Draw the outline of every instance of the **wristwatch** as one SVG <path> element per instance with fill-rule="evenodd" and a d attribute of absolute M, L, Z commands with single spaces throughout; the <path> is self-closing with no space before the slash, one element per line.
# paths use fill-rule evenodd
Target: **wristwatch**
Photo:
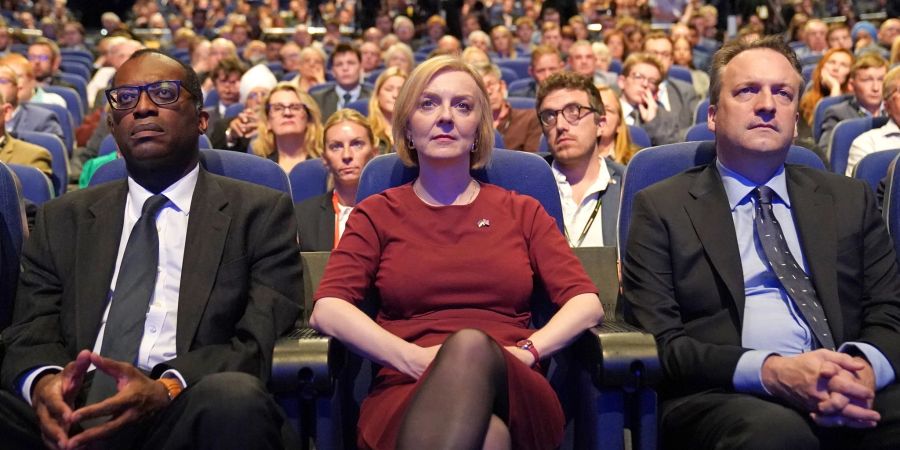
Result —
<path fill-rule="evenodd" d="M 531 365 L 533 366 L 538 364 L 540 360 L 540 356 L 534 345 L 531 340 L 527 339 L 522 339 L 524 340 L 519 340 L 516 344 L 517 347 L 523 350 L 529 351 L 534 358 L 534 363 Z"/>

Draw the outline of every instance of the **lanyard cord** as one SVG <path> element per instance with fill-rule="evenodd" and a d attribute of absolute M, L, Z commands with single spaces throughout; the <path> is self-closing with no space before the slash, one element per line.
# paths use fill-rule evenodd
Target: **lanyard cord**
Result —
<path fill-rule="evenodd" d="M 602 203 L 602 197 L 598 195 L 598 199 L 592 212 L 588 220 L 583 229 L 577 242 L 573 247 L 577 248 L 580 247 L 595 219 Z M 566 238 L 571 244 L 571 240 L 569 236 L 567 227 L 564 226 L 564 233 Z"/>

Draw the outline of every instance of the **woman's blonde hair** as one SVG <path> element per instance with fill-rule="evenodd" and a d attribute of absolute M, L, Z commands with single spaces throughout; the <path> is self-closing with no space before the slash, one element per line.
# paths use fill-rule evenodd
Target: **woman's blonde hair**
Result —
<path fill-rule="evenodd" d="M 369 160 L 377 154 L 376 142 L 374 138 L 373 131 L 369 120 L 357 111 L 349 108 L 345 108 L 337 111 L 331 115 L 323 126 L 322 135 L 322 145 L 323 151 L 327 149 L 327 133 L 330 128 L 345 122 L 351 122 L 361 126 L 366 130 L 366 135 L 373 153 Z M 334 188 L 334 183 L 333 174 L 329 171 L 327 179 L 327 187 L 329 190 Z M 325 160 L 323 157 L 323 164 Z"/>
<path fill-rule="evenodd" d="M 470 168 L 481 168 L 489 161 L 494 144 L 494 134 L 492 113 L 487 93 L 480 76 L 471 66 L 465 63 L 458 57 L 444 55 L 433 57 L 423 62 L 411 73 L 397 99 L 393 119 L 393 134 L 396 151 L 402 162 L 410 167 L 419 164 L 416 149 L 410 147 L 408 138 L 409 120 L 418 104 L 420 98 L 427 85 L 437 74 L 447 72 L 463 72 L 469 75 L 477 85 L 478 90 L 475 94 L 476 112 L 481 116 L 476 134 L 475 142 L 470 161 Z"/>
<path fill-rule="evenodd" d="M 312 97 L 297 86 L 289 82 L 280 82 L 272 89 L 261 104 L 258 114 L 260 118 L 258 128 L 258 136 L 252 148 L 254 154 L 267 157 L 277 151 L 274 133 L 268 126 L 269 114 L 268 108 L 270 100 L 273 94 L 280 91 L 294 92 L 307 111 L 307 125 L 304 137 L 304 146 L 309 157 L 313 158 L 322 156 L 322 141 L 323 131 L 321 113 L 318 105 Z"/>
<path fill-rule="evenodd" d="M 371 125 L 371 131 L 375 138 L 373 145 L 380 147 L 382 143 L 386 144 L 386 148 L 390 149 L 392 146 L 392 136 L 387 134 L 387 121 L 381 108 L 379 102 L 379 98 L 380 91 L 388 79 L 397 76 L 402 77 L 405 81 L 409 77 L 408 73 L 401 68 L 397 67 L 389 67 L 380 74 L 375 83 L 373 94 L 369 100 L 368 109 L 369 121 Z"/>
<path fill-rule="evenodd" d="M 606 85 L 598 85 L 597 87 L 600 94 L 607 93 L 611 94 L 618 109 L 618 124 L 616 129 L 615 142 L 612 156 L 615 161 L 623 164 L 627 164 L 637 151 L 637 147 L 631 140 L 628 126 L 625 120 L 619 97 L 613 89 Z"/>

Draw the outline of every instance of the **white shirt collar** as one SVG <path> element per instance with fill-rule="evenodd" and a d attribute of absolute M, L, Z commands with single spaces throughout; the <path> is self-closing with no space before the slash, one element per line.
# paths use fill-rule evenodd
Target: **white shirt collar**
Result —
<path fill-rule="evenodd" d="M 585 193 L 582 203 L 596 193 L 599 193 L 605 191 L 611 181 L 611 176 L 607 167 L 604 157 L 598 156 L 600 166 L 598 176 L 585 192 Z M 566 186 L 570 186 L 564 173 L 560 170 L 556 160 L 551 163 L 551 168 L 558 184 L 565 184 Z"/>
<path fill-rule="evenodd" d="M 195 168 L 186 175 L 168 187 L 161 193 L 169 199 L 169 204 L 174 204 L 175 210 L 185 215 L 189 215 L 194 190 L 198 179 L 199 171 L 199 163 Z M 130 209 L 129 214 L 135 217 L 140 217 L 142 208 L 144 204 L 153 194 L 142 186 L 129 176 L 128 179 L 128 194 L 130 201 Z"/>
<path fill-rule="evenodd" d="M 887 137 L 887 136 L 900 134 L 900 127 L 898 127 L 897 123 L 890 119 L 889 119 L 886 124 L 878 128 L 879 132 L 884 136 Z"/>

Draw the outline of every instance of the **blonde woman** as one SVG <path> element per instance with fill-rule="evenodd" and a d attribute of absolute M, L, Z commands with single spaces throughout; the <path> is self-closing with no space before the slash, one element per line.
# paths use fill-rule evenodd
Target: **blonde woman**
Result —
<path fill-rule="evenodd" d="M 619 98 L 613 89 L 605 85 L 597 85 L 605 111 L 606 124 L 603 129 L 597 145 L 601 148 L 600 154 L 625 166 L 639 148 L 631 141 L 628 126 L 623 115 Z"/>
<path fill-rule="evenodd" d="M 308 159 L 320 157 L 322 153 L 322 131 L 321 114 L 317 103 L 307 94 L 291 83 L 281 82 L 276 85 L 263 102 L 258 129 L 258 137 L 252 144 L 253 153 L 267 158 L 279 164 L 285 172 L 289 173 L 296 164 Z"/>
<path fill-rule="evenodd" d="M 408 77 L 408 73 L 398 67 L 390 67 L 383 71 L 377 79 L 374 88 L 374 95 L 370 96 L 368 108 L 370 122 L 376 145 L 380 154 L 392 152 L 394 144 L 392 133 L 392 125 L 394 106 L 401 88 Z"/>
<path fill-rule="evenodd" d="M 383 59 L 386 67 L 398 67 L 407 73 L 411 72 L 415 65 L 414 55 L 411 48 L 407 45 L 403 43 L 394 43 L 384 53 Z"/>

